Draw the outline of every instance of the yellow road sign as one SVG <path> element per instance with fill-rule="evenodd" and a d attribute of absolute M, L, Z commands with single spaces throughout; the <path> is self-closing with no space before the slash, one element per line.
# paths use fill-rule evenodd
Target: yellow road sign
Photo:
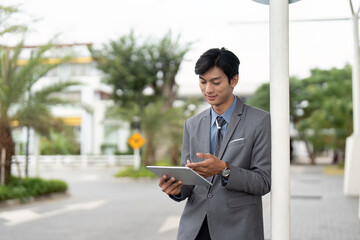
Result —
<path fill-rule="evenodd" d="M 139 149 L 145 144 L 145 140 L 141 135 L 140 133 L 134 133 L 128 140 L 129 145 L 134 149 Z"/>

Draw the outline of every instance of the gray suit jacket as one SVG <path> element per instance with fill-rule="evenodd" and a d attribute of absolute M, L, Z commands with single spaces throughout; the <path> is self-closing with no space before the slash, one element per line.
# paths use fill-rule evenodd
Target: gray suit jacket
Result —
<path fill-rule="evenodd" d="M 188 240 L 195 239 L 206 215 L 207 216 L 210 235 L 213 240 L 232 240 L 236 239 L 257 240 L 264 239 L 262 208 L 262 196 L 270 191 L 271 146 L 270 117 L 269 113 L 247 105 L 237 98 L 237 104 L 225 134 L 218 158 L 231 164 L 231 173 L 227 185 L 223 187 L 220 174 L 212 177 L 213 187 L 183 185 L 181 192 L 181 198 L 170 197 L 177 201 L 188 199 L 181 218 L 178 234 L 178 240 Z M 204 161 L 196 156 L 197 152 L 206 153 L 210 152 L 210 109 L 209 109 L 187 120 L 184 125 L 182 156 L 181 164 L 185 165 L 188 159 L 194 162 Z"/>

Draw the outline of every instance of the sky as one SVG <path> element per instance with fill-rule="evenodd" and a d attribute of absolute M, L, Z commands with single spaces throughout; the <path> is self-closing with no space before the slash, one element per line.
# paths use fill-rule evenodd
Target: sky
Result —
<path fill-rule="evenodd" d="M 185 57 L 176 80 L 180 87 L 179 91 L 180 95 L 191 95 L 200 93 L 198 86 L 198 78 L 194 73 L 194 66 L 196 61 L 202 53 L 211 48 L 218 47 L 225 47 L 236 54 L 241 62 L 239 72 L 240 79 L 238 86 L 234 89 L 236 94 L 250 94 L 261 84 L 269 81 L 270 72 L 269 65 L 269 26 L 267 22 L 269 18 L 269 6 L 249 0 L 185 0 L 179 1 L 168 0 L 3 0 L 3 5 L 18 4 L 28 19 L 35 18 L 39 20 L 28 23 L 31 31 L 27 36 L 27 44 L 44 44 L 55 35 L 61 33 L 58 37 L 58 43 L 92 43 L 100 47 L 111 40 L 115 40 L 133 30 L 136 36 L 143 40 L 150 38 L 162 38 L 170 29 L 175 37 L 179 34 L 181 43 L 193 42 L 191 49 Z M 353 43 L 352 22 L 348 19 L 343 21 L 303 22 L 290 22 L 289 29 L 289 57 L 290 65 L 289 70 L 290 76 L 296 76 L 302 78 L 309 76 L 310 69 L 315 68 L 329 69 L 335 67 L 342 68 L 345 64 L 353 62 Z M 348 0 L 303 0 L 289 5 L 289 20 L 310 19 L 351 18 L 351 13 Z M 356 7 L 360 5 L 358 0 L 353 0 Z M 257 21 L 263 21 L 263 23 L 253 24 Z"/>

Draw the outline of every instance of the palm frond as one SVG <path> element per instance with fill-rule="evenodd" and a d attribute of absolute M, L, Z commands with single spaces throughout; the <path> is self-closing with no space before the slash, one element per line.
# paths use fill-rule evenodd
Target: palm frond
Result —
<path fill-rule="evenodd" d="M 67 88 L 73 86 L 77 86 L 81 85 L 81 83 L 77 81 L 57 81 L 59 82 L 52 83 L 48 85 L 43 87 L 39 90 L 35 91 L 37 92 L 32 93 L 34 99 L 39 99 L 40 102 L 43 101 L 49 100 L 51 98 L 51 94 L 52 94 L 64 91 Z"/>

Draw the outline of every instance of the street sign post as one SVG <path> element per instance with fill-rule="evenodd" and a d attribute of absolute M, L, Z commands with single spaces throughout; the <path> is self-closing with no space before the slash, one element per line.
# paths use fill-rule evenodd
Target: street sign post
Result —
<path fill-rule="evenodd" d="M 144 145 L 146 141 L 139 132 L 135 132 L 128 140 L 129 145 L 134 149 L 134 169 L 138 170 L 140 167 L 140 163 L 141 159 L 140 154 L 140 148 Z"/>

